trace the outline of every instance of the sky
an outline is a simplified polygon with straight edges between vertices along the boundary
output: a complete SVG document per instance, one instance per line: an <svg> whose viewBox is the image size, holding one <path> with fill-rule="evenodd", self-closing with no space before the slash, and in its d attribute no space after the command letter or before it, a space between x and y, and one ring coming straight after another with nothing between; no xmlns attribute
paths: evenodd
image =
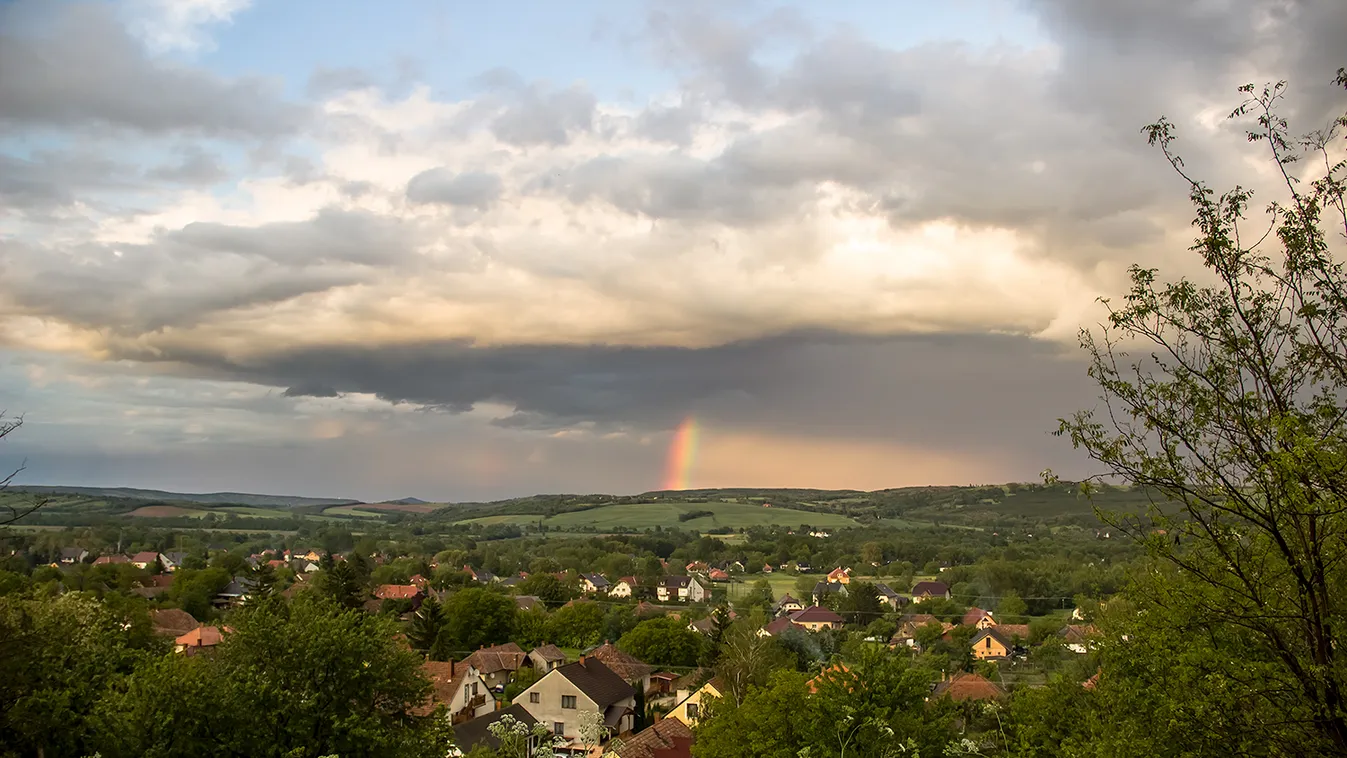
<svg viewBox="0 0 1347 758"><path fill-rule="evenodd" d="M304 0L0 0L0 406L26 423L0 445L0 465L26 465L18 483L245 491L372 499L482 500L539 493L643 492L668 485L671 454L689 462L677 481L693 487L756 486L855 488L1032 481L1047 467L1066 477L1097 473L1053 431L1059 418L1095 403L1076 335L1102 317L1098 298L1124 293L1130 263L1196 276L1186 189L1139 130L1163 114L1177 125L1187 166L1216 185L1272 189L1266 163L1228 114L1245 82L1290 81L1286 110L1301 131L1323 127L1344 104L1330 80L1346 61L1347 5L1337 0L983 0L773 3L750 0L520 0L511 2ZM692 419L696 450L677 450L676 429Z"/></svg>

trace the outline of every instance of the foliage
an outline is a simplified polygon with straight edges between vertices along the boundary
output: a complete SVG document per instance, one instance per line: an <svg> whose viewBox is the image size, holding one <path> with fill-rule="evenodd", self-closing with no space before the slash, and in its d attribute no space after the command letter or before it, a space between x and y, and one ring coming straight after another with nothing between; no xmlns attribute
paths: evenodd
<svg viewBox="0 0 1347 758"><path fill-rule="evenodd" d="M595 645L601 641L605 626L605 612L604 607L595 602L578 601L552 613L548 622L549 634L554 643L564 647L583 648Z"/></svg>
<svg viewBox="0 0 1347 758"><path fill-rule="evenodd" d="M517 607L512 598L482 587L472 587L456 592L447 599L443 606L445 621L443 632L444 642L453 651L464 654L482 647L509 641L513 632Z"/></svg>
<svg viewBox="0 0 1347 758"><path fill-rule="evenodd" d="M1163 641L1173 630L1185 630L1195 649L1175 659L1141 659L1154 667L1136 671L1138 687L1164 689L1127 702L1140 707L1153 696L1156 712L1198 739L1305 755L1347 753L1347 664L1340 654L1339 636L1347 621L1347 456L1347 417L1341 404L1347 385L1347 279L1330 248L1338 228L1347 233L1347 162L1335 162L1344 121L1297 141L1277 111L1286 86L1242 87L1248 99L1231 114L1232 118L1255 117L1248 140L1266 148L1273 174L1284 181L1284 200L1268 204L1268 228L1250 232L1246 215L1253 193L1239 186L1219 194L1190 175L1175 150L1176 128L1163 118L1145 130L1190 190L1198 236L1193 248L1206 268L1210 285L1183 279L1163 283L1155 269L1131 268L1132 287L1122 304L1111 304L1103 333L1082 332L1081 341L1102 394L1103 413L1082 412L1061 422L1060 431L1117 477L1160 493L1179 506L1178 514L1156 509L1145 518L1112 515L1110 524L1146 540L1158 568L1132 589L1150 630ZM1183 703L1164 697L1180 682L1193 682ZM1292 174L1307 158L1322 166ZM1340 70L1337 83L1347 86L1347 74Z"/></svg>
<svg viewBox="0 0 1347 758"><path fill-rule="evenodd" d="M427 596L414 614L407 628L407 637L412 649L427 655L434 660L444 660L437 654L444 652L437 649L445 624L444 610L439 601L433 596Z"/></svg>
<svg viewBox="0 0 1347 758"><path fill-rule="evenodd" d="M630 631L621 637L616 644L622 650L651 665L663 667L691 667L697 665L706 643L700 634L687 628L687 624L680 620L668 617L659 617L641 621Z"/></svg>
<svg viewBox="0 0 1347 758"><path fill-rule="evenodd" d="M795 662L793 654L780 645L775 638L757 635L757 630L761 628L764 620L760 615L734 623L726 632L714 668L717 678L724 686L724 696L741 704L751 687L765 687L773 671L792 667Z"/></svg>

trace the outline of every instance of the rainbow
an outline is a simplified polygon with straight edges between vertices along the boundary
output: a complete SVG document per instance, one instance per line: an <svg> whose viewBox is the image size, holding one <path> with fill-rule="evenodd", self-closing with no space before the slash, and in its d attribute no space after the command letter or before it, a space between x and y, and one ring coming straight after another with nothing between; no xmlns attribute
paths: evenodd
<svg viewBox="0 0 1347 758"><path fill-rule="evenodd" d="M682 490L691 489L690 480L695 458L699 428L695 418L689 415L677 427L669 450L663 490Z"/></svg>

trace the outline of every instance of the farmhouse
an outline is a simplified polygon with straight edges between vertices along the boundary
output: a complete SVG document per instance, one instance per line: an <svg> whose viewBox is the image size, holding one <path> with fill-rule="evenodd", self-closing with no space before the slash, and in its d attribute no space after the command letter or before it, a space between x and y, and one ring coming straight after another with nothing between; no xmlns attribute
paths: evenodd
<svg viewBox="0 0 1347 758"><path fill-rule="evenodd" d="M926 600L937 598L951 599L951 595L949 587L946 583L937 581L922 581L913 585L912 593L913 603L920 603Z"/></svg>

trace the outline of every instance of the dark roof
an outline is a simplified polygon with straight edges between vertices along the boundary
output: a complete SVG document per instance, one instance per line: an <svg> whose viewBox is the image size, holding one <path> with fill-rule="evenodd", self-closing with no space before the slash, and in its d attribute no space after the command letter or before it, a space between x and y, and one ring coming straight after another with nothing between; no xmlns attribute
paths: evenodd
<svg viewBox="0 0 1347 758"><path fill-rule="evenodd" d="M175 552L167 552L160 554L166 559L175 565L179 565L190 556L185 552L173 551Z"/></svg>
<svg viewBox="0 0 1347 758"><path fill-rule="evenodd" d="M782 616L775 619L763 628L770 636L777 636L795 624L786 616Z"/></svg>
<svg viewBox="0 0 1347 758"><path fill-rule="evenodd" d="M886 584L884 583L878 583L874 585L876 590L880 595L891 598L901 598L902 596Z"/></svg>
<svg viewBox="0 0 1347 758"><path fill-rule="evenodd" d="M635 689L603 662L591 656L587 656L580 661L561 666L554 671L565 677L601 708L606 709L616 702L635 695Z"/></svg>
<svg viewBox="0 0 1347 758"><path fill-rule="evenodd" d="M999 626L993 626L980 631L971 639L970 644L975 645L985 638L990 637L996 640L1008 649L1014 648L1014 641L1011 635L1007 633Z"/></svg>
<svg viewBox="0 0 1347 758"><path fill-rule="evenodd" d="M690 746L693 740L693 731L685 724L676 718L666 718L660 720L623 742L615 751L618 758L680 758L691 755Z"/></svg>
<svg viewBox="0 0 1347 758"><path fill-rule="evenodd" d="M521 704L515 703L508 707L464 722L453 727L453 743L466 755L479 744L494 750L499 747L499 741L487 727L509 715L530 728L538 722Z"/></svg>
<svg viewBox="0 0 1347 758"><path fill-rule="evenodd" d="M831 622L837 624L842 623L842 617L832 611L820 606L812 606L802 610L794 612L787 617L795 623L804 623Z"/></svg>
<svg viewBox="0 0 1347 758"><path fill-rule="evenodd" d="M688 586L690 578L686 576L667 576L662 579L661 584L667 588L672 589L676 589Z"/></svg>
<svg viewBox="0 0 1347 758"><path fill-rule="evenodd" d="M942 596L948 594L949 590L949 586L944 582L932 581L923 581L917 583L913 586L912 593L913 596L919 596L923 594L934 596Z"/></svg>
<svg viewBox="0 0 1347 758"><path fill-rule="evenodd" d="M536 607L543 607L543 602L539 597L530 595L521 595L514 598L517 607L522 610L531 610Z"/></svg>
<svg viewBox="0 0 1347 758"><path fill-rule="evenodd" d="M582 577L597 587L602 587L609 586L609 581L601 575L597 574L581 574Z"/></svg>
<svg viewBox="0 0 1347 758"><path fill-rule="evenodd" d="M553 644L548 643L534 649L531 653L535 653L545 661L565 661L566 655L560 648Z"/></svg>
<svg viewBox="0 0 1347 758"><path fill-rule="evenodd" d="M845 585L839 582L832 582L818 581L812 591L815 596L831 593L838 594L847 594L847 590Z"/></svg>
<svg viewBox="0 0 1347 758"><path fill-rule="evenodd" d="M60 556L64 559L79 560L88 553L85 549L78 547L67 547L60 550Z"/></svg>

